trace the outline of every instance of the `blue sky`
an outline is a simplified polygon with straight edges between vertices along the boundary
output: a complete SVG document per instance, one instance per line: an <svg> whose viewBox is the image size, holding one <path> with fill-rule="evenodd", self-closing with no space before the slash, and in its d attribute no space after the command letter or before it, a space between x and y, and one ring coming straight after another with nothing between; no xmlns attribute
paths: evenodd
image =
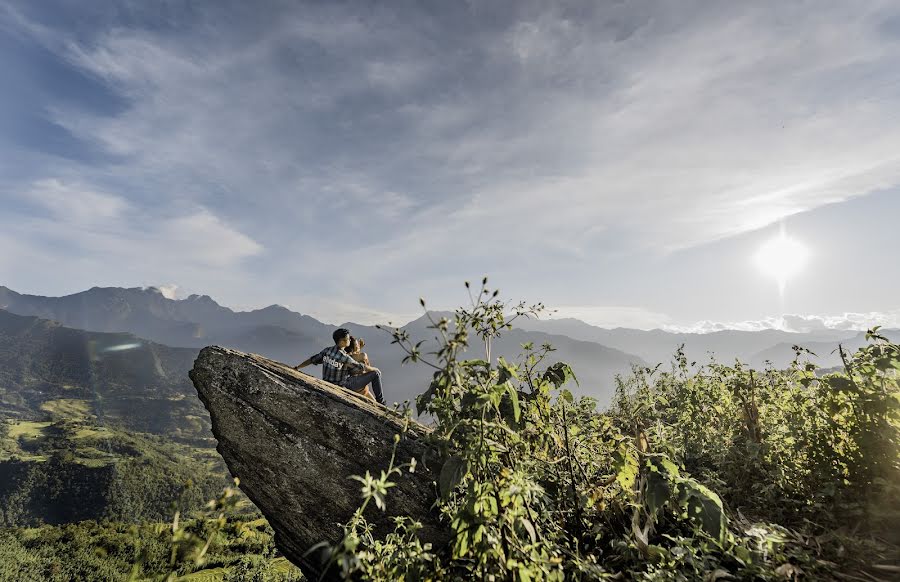
<svg viewBox="0 0 900 582"><path fill-rule="evenodd" d="M164 285L176 297L203 292L238 310L278 303L331 322L402 320L416 316L419 295L437 309L463 303L462 281L488 275L507 297L541 302L598 325L678 328L852 326L900 323L900 269L896 269L900 233L900 6L893 2L766 3L624 2L327 2L90 2L0 2L0 65L5 74L0 109L0 283L22 292L57 296L99 286ZM811 249L809 264L788 283L785 296L753 266L752 254L782 226Z"/></svg>

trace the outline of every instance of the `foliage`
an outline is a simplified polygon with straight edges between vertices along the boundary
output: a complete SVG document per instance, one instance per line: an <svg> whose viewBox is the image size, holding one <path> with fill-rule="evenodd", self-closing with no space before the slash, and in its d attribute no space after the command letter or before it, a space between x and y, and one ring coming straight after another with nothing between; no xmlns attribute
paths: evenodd
<svg viewBox="0 0 900 582"><path fill-rule="evenodd" d="M31 431L17 436L17 444L1 443L10 457L6 460L0 459L0 526L33 526L42 523L65 523L90 519L137 522L164 519L171 515L171 501L180 498L182 511L199 508L226 483L224 465L218 457L210 457L214 451L181 445L155 435L128 432L124 430L78 422L60 420L37 429L31 428L35 423L8 423L20 433L23 424Z"/></svg>
<svg viewBox="0 0 900 582"><path fill-rule="evenodd" d="M235 489L226 488L219 497L210 501L204 509L183 520L176 510L171 523L133 523L84 521L60 526L43 526L36 528L0 529L0 580L97 581L122 580L140 580L208 582L217 581L292 582L303 579L300 571L277 554L274 544L274 532L256 512L248 513L240 508L246 502Z"/></svg>
<svg viewBox="0 0 900 582"><path fill-rule="evenodd" d="M630 379L620 382L614 414L618 422L641 426L655 441L665 443L687 469L722 490L732 507L792 526L812 519L823 525L835 525L850 519L873 525L886 515L885 509L897 506L898 459L900 404L897 380L900 363L899 349L874 331L868 336L873 342L852 356L843 355L846 370L818 375L815 364L800 357L806 353L797 347L797 358L787 371L769 369L759 374L738 364L732 367L711 363L692 371L680 350L671 371L660 373L657 369L637 369Z"/></svg>
<svg viewBox="0 0 900 582"><path fill-rule="evenodd" d="M879 528L879 516L896 515L898 463L898 348L871 331L872 344L846 360L846 371L817 375L815 366L798 360L789 370L758 373L737 365L729 367L713 362L694 371L679 351L671 371L639 368L628 379L619 379L617 400L610 411L598 413L594 399L574 397L568 386L578 380L567 363L551 363L552 346L524 344L522 357L515 362L491 358L491 343L518 318L539 315L544 306L507 305L486 287L486 278L468 306L457 310L453 318L430 319L439 347L426 355L403 329L389 330L410 362L422 362L434 369L432 384L416 401L417 410L435 419L430 443L441 465L435 470L439 510L453 542L446 548L432 548L416 539L417 523L402 518L385 540L376 539L361 513L372 500L382 510L389 501L392 474L415 468L415 459L375 476L361 476L363 504L345 528L344 540L329 549L343 576L376 579L459 579L532 580L595 579L663 580L786 579L806 572L821 578L840 568L859 567L850 556L812 539L826 525L851 516L871 532ZM476 343L484 349L484 359L465 359L466 349ZM845 549L861 540L832 531ZM883 544L873 543L874 551L893 551Z"/></svg>

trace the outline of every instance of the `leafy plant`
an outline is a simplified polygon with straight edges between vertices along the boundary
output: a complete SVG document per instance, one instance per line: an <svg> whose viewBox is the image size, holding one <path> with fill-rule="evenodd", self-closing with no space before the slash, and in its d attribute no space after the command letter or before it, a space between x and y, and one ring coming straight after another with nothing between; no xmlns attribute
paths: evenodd
<svg viewBox="0 0 900 582"><path fill-rule="evenodd" d="M671 369L636 367L630 377L618 379L617 397L610 411L600 412L594 399L574 396L569 387L578 380L565 362L552 362L553 346L524 344L516 361L492 357L492 341L509 329L517 318L539 316L544 306L503 303L484 281L476 291L466 282L471 302L449 318L428 316L437 346L428 352L403 329L390 328L394 343L405 351L405 362L422 363L435 370L430 386L416 401L417 411L432 417L431 452L441 462L436 481L436 505L452 541L446 548L432 548L416 540L418 524L403 518L384 540L375 539L361 513L372 500L382 510L389 501L392 475L415 464L392 466L379 476L355 476L362 486L363 504L346 526L344 539L329 551L343 576L370 579L450 579L541 580L596 579L667 580L782 579L847 567L848 559L810 541L825 526L850 515L868 528L878 527L878 516L897 510L898 442L898 349L872 330L872 344L846 359L845 371L817 375L815 366L799 358L788 370L757 371L712 362L697 369L678 351ZM475 346L483 349L484 358L467 357ZM801 529L813 521L819 531Z"/></svg>

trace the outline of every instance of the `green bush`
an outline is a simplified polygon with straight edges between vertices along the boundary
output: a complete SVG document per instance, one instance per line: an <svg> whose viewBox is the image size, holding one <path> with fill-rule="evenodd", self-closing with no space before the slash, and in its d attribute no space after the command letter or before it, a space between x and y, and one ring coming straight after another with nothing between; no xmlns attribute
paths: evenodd
<svg viewBox="0 0 900 582"><path fill-rule="evenodd" d="M872 344L847 359L847 370L817 376L815 367L798 360L789 370L757 372L713 363L694 369L679 351L671 371L637 368L628 379L619 379L616 401L610 411L598 412L594 399L574 397L566 385L577 380L566 363L551 363L552 346L523 345L523 356L515 363L491 358L491 343L517 318L539 314L543 306L507 306L486 288L486 279L469 307L458 309L453 319L431 320L440 346L428 354L402 329L389 330L412 362L424 361L435 369L432 383L415 405L435 420L430 445L442 464L437 472L438 506L453 543L447 548L432 548L416 539L417 523L398 519L396 530L383 540L375 539L362 514L370 501L384 509L395 473L416 467L415 459L391 467L379 476L355 476L362 483L363 505L345 526L345 538L331 548L332 563L344 576L371 579L435 579L557 580L612 578L633 580L786 579L806 573L821 578L838 569L862 567L845 549L861 547L833 532L843 549L809 541L812 534L851 518L870 532L885 524L883 516L897 516L899 348L872 332ZM484 359L464 359L464 350L474 344L484 348Z"/></svg>

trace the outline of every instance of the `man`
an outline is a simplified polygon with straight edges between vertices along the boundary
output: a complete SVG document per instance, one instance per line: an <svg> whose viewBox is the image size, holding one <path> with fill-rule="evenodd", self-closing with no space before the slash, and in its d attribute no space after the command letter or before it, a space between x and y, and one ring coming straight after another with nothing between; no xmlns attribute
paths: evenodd
<svg viewBox="0 0 900 582"><path fill-rule="evenodd" d="M323 366L323 380L356 392L360 391L370 382L376 401L382 405L386 405L382 391L380 370L376 368L357 361L343 350L350 344L350 331L344 328L339 328L332 334L335 345L324 349L317 354L312 356L294 368L298 370L310 364ZM352 376L352 371L360 371L365 373Z"/></svg>

